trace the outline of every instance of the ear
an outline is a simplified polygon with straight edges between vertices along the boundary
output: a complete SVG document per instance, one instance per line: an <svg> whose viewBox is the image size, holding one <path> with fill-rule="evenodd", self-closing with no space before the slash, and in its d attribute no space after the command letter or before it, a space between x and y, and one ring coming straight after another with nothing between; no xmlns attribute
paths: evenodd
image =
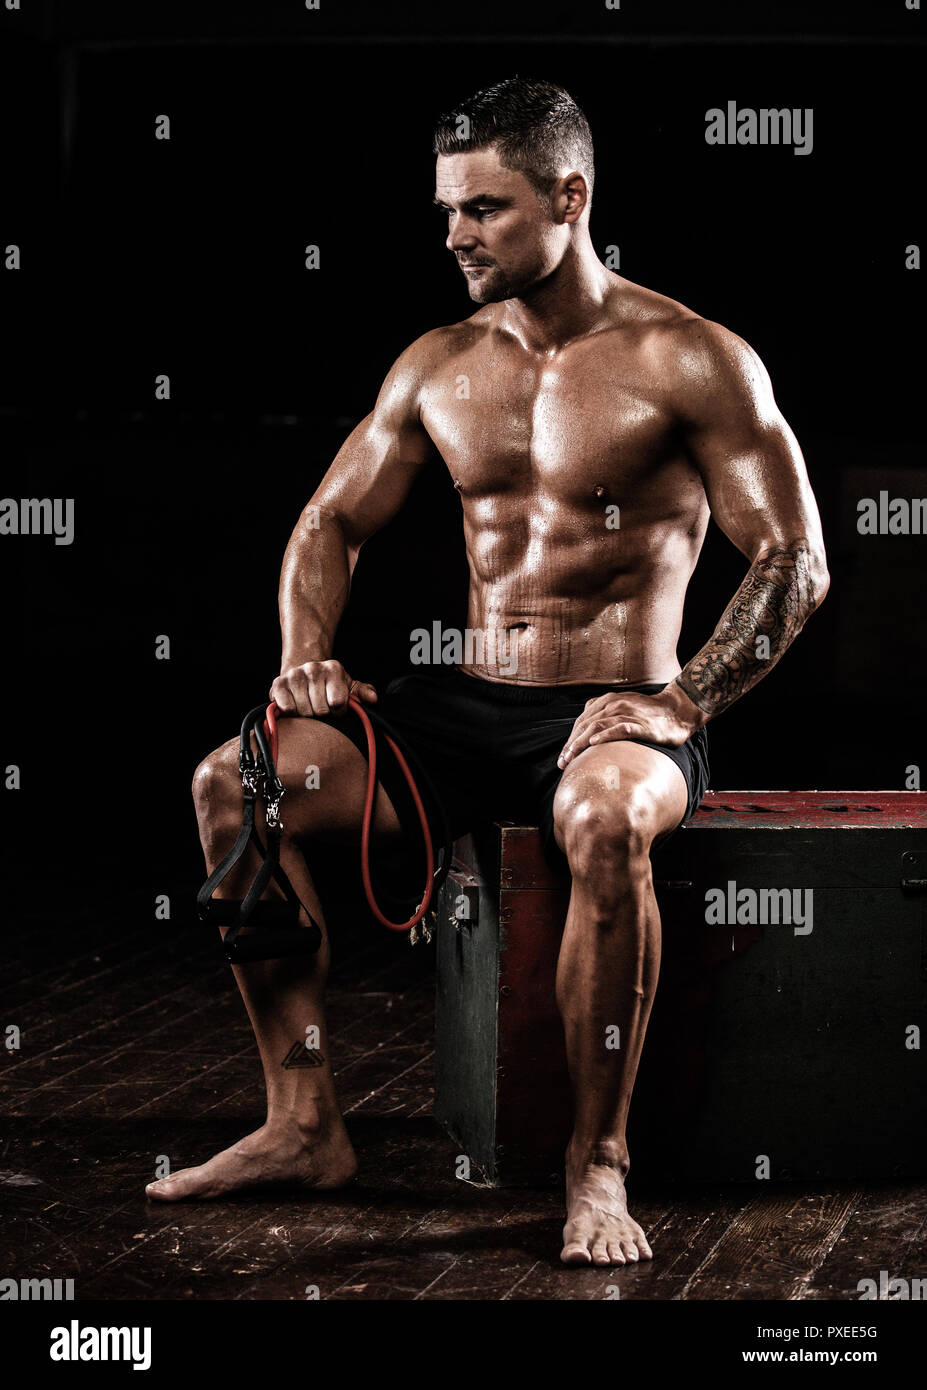
<svg viewBox="0 0 927 1390"><path fill-rule="evenodd" d="M578 171L573 171L564 177L559 183L555 192L554 205L558 221L574 224L579 220L589 201L588 185L583 174Z"/></svg>

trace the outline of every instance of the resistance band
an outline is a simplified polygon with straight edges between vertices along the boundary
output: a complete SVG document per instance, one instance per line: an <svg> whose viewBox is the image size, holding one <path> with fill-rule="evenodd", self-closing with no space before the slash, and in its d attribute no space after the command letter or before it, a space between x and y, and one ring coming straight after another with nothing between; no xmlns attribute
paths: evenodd
<svg viewBox="0 0 927 1390"><path fill-rule="evenodd" d="M249 710L241 726L239 764L244 804L242 825L233 847L211 873L196 895L199 919L231 927L223 941L226 957L232 964L316 953L322 941L321 928L299 899L280 863L280 845L284 828L280 816L280 803L286 791L277 773L279 707L275 702ZM361 875L369 909L381 924L393 931L413 930L421 923L451 864L452 846L441 804L423 768L409 748L401 749L398 735L381 716L365 708L353 695L347 706L360 720L366 736L368 767L361 835ZM370 874L370 834L377 786L378 734L385 740L405 778L418 818L425 846L425 878L421 901L409 921L395 922L386 917L376 900ZM254 841L263 859L244 900L214 899L211 895ZM430 827L416 777L430 794L442 832L442 859L437 871ZM265 800L266 851L255 826L255 805L259 795ZM273 878L283 892L284 900L261 901L261 895ZM298 916L301 905L310 921L308 926L299 925ZM250 735L254 735L258 755L252 753ZM246 923L257 929L240 936ZM410 762L416 765L416 775L411 771Z"/></svg>

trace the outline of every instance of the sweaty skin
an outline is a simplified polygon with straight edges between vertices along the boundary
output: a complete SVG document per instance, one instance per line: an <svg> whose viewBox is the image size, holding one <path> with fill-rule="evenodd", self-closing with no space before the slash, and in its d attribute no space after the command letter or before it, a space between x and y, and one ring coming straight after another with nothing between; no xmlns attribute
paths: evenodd
<svg viewBox="0 0 927 1390"><path fill-rule="evenodd" d="M818 514L797 442L778 410L764 366L743 340L678 303L606 270L591 247L587 177L569 166L544 198L492 148L437 159L436 199L448 221L447 245L460 264L477 311L462 322L429 331L400 355L384 382L372 413L352 431L292 532L280 576L282 667L269 692L291 720L281 721L281 766L291 759L286 870L318 921L322 912L297 848L301 837L354 829L363 787L361 757L331 726L312 724L312 716L344 711L349 691L372 703L374 687L352 679L330 655L361 546L400 510L421 470L446 467L459 493L470 574L467 627L495 638L461 668L473 679L534 685L670 683L657 695L608 693L590 700L560 754L562 774L554 805L555 836L569 863L573 883L556 979L575 1105L574 1131L566 1158L567 1214L561 1258L565 1263L620 1265L653 1255L645 1234L627 1211L625 1123L659 968L660 925L650 871L650 847L680 824L688 804L684 777L670 759L630 737L677 746L770 671L827 592L828 578ZM321 1013L324 960L316 968L282 963L235 972L258 1037L268 1088L268 1124L238 1146L148 1188L159 1200L211 1196L266 1180L334 1187L350 1178L356 1163L336 1104L329 1066L281 1075L281 1058ZM746 576L711 636L682 669L676 653L685 595L711 516L746 559ZM195 786L204 851L210 868L234 840L240 800L233 740L202 763ZM322 766L321 792L300 793L300 771L309 761ZM377 831L395 833L395 814L384 794ZM606 1029L618 1024L621 1050L605 1049Z"/></svg>

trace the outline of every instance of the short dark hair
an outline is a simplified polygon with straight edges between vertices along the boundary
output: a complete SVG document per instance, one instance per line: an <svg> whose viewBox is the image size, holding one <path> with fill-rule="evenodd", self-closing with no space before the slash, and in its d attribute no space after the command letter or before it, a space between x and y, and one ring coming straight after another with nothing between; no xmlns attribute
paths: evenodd
<svg viewBox="0 0 927 1390"><path fill-rule="evenodd" d="M434 131L433 154L450 155L496 146L502 166L523 173L542 196L550 192L566 163L584 173L591 197L594 178L593 142L587 118L571 96L563 88L548 82L514 76L476 93L439 118Z"/></svg>

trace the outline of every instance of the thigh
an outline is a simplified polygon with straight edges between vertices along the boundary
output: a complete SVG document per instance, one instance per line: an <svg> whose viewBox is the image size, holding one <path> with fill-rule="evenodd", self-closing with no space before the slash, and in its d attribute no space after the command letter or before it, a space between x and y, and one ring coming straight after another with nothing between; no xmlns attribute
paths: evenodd
<svg viewBox="0 0 927 1390"><path fill-rule="evenodd" d="M338 724L357 717L347 711L343 716L327 716L324 720L300 716L285 716L278 719L278 747L277 770L286 792L280 811L288 835L297 840L311 836L336 841L355 839L360 834L368 775L368 761ZM378 793L375 800L372 833L377 838L392 839L400 834L400 823L395 807L382 783L378 783Z"/></svg>

